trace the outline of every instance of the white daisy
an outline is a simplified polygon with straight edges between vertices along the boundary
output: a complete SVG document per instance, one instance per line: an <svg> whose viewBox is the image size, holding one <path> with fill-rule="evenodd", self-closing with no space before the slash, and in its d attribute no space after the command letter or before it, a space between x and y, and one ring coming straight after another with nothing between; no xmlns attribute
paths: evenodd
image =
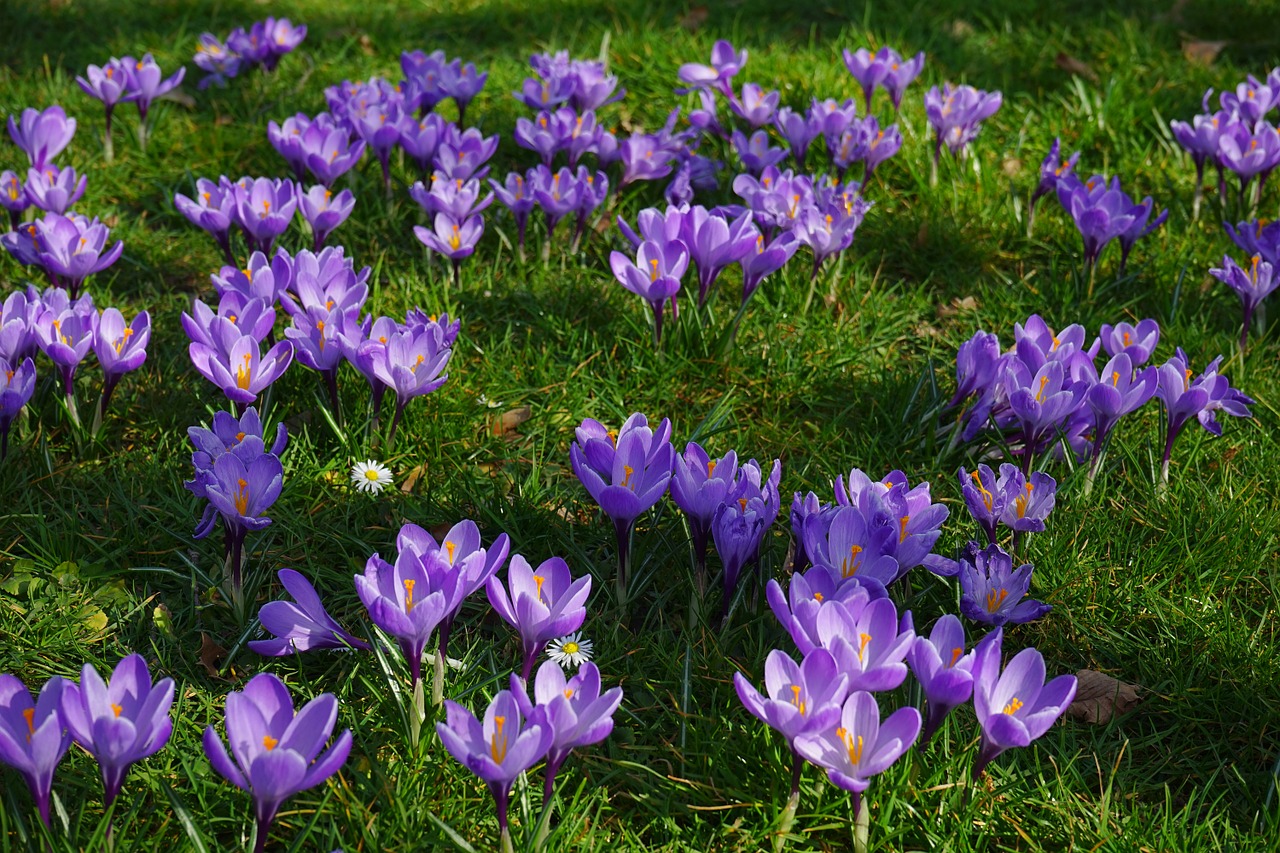
<svg viewBox="0 0 1280 853"><path fill-rule="evenodd" d="M376 494L394 481L391 471L385 466L373 460L369 460L364 462L356 463L351 471L351 482L358 491Z"/></svg>
<svg viewBox="0 0 1280 853"><path fill-rule="evenodd" d="M549 658L567 670L571 667L577 667L590 660L593 650L593 644L591 640L581 638L581 632L575 632L567 636L551 641L546 652Z"/></svg>

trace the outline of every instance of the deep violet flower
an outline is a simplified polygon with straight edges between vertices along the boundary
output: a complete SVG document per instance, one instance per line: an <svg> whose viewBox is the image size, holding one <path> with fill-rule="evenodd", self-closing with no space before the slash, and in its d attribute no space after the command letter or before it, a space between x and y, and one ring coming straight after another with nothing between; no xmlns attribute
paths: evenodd
<svg viewBox="0 0 1280 853"><path fill-rule="evenodd" d="M674 300L680 290L682 277L688 267L689 253L684 243L674 239L664 244L648 241L643 242L638 248L636 259L633 263L628 256L616 251L610 254L610 266L617 280L628 290L639 295L650 304L654 319L654 346L660 346L664 307L667 300Z"/></svg>
<svg viewBox="0 0 1280 853"><path fill-rule="evenodd" d="M972 669L974 706L982 732L982 742L972 770L973 779L977 779L989 763L1006 750L1013 747L1025 747L1043 735L1073 701L1078 683L1074 675L1061 675L1045 683L1045 667L1042 655L1033 648L1022 649L1001 671L1002 628L998 628L977 645Z"/></svg>
<svg viewBox="0 0 1280 853"><path fill-rule="evenodd" d="M490 577L486 584L489 601L501 617L520 633L523 657L522 677L527 680L532 672L533 664L549 640L566 635L580 628L586 616L586 602L591 590L591 575L573 579L568 566L562 558L552 556L534 569L522 555L513 554L507 570L507 587L496 577Z"/></svg>
<svg viewBox="0 0 1280 853"><path fill-rule="evenodd" d="M927 715L919 744L922 748L930 739L950 711L969 700L973 689L973 668L975 651L966 652L963 626L958 618L951 614L944 614L935 623L928 637L917 635L907 655L907 662L923 690L927 705Z"/></svg>
<svg viewBox="0 0 1280 853"><path fill-rule="evenodd" d="M11 362L0 355L0 396L0 463L6 458L9 431L13 421L21 410L29 401L34 392L36 375L33 360L27 356L21 363Z"/></svg>
<svg viewBox="0 0 1280 853"><path fill-rule="evenodd" d="M60 705L65 722L75 742L90 752L99 763L104 786L104 804L109 808L118 794L131 765L156 753L168 742L173 727L169 714L174 697L175 685L172 678L165 678L153 684L146 662L141 655L131 654L120 661L106 683L90 663L84 665L79 686L68 684L63 691Z"/></svg>
<svg viewBox="0 0 1280 853"><path fill-rule="evenodd" d="M1192 417L1197 418L1202 426L1214 436L1221 435L1221 425L1217 422L1215 413L1219 410L1236 417L1252 417L1249 408L1255 401L1237 389L1231 388L1226 377L1217 373L1222 357L1215 358L1193 382L1187 355L1179 348L1174 356L1158 368L1157 395L1166 409L1166 440L1161 469L1161 484L1167 484L1169 464L1174 443Z"/></svg>
<svg viewBox="0 0 1280 853"><path fill-rule="evenodd" d="M50 678L43 687L34 703L29 691L17 677L0 673L0 762L17 770L24 778L44 824L49 827L52 778L56 768L70 746L71 738L60 709L62 697L68 682L57 676Z"/></svg>
<svg viewBox="0 0 1280 853"><path fill-rule="evenodd" d="M998 627L1008 623L1020 624L1040 618L1051 610L1053 606L1033 599L1023 599L1028 594L1033 568L1029 563L1015 569L1013 558L997 545L993 544L971 556L964 554L960 558L959 577L961 592L960 607L962 614L973 621Z"/></svg>
<svg viewBox="0 0 1280 853"><path fill-rule="evenodd" d="M467 709L450 700L445 701L447 720L437 724L436 731L450 755L484 781L495 801L503 852L509 853L513 850L508 821L508 806L511 789L516 779L544 757L554 741L555 731L547 722L545 709L537 708L527 717L521 713L519 704L510 691L504 690L496 694L486 711L482 723Z"/></svg>
<svg viewBox="0 0 1280 853"><path fill-rule="evenodd" d="M31 168L41 172L52 166L54 158L68 146L76 131L77 123L74 118L68 118L64 109L57 104L40 111L30 108L24 109L17 122L13 114L9 116L7 125L9 134L14 143L28 156Z"/></svg>
<svg viewBox="0 0 1280 853"><path fill-rule="evenodd" d="M1243 317L1240 344L1241 351L1246 347L1250 323L1257 308L1265 299L1280 286L1280 276L1275 275L1273 265L1262 260L1260 255L1256 254L1252 257L1248 271L1241 267L1230 256L1224 255L1222 268L1210 268L1210 274L1230 287L1235 291L1242 303Z"/></svg>
<svg viewBox="0 0 1280 853"><path fill-rule="evenodd" d="M274 639L251 640L247 644L252 651L265 656L288 656L295 653L321 649L357 649L369 651L369 644L355 637L344 629L329 615L314 587L304 575L294 569L281 569L278 573L279 581L295 601L275 600L263 605L258 616L260 624Z"/></svg>
<svg viewBox="0 0 1280 853"><path fill-rule="evenodd" d="M352 738L349 728L343 732L324 750L336 721L339 702L331 693L322 693L295 712L289 691L275 674L260 673L247 682L243 690L230 692L226 701L226 733L233 749L230 756L213 725L207 726L203 738L204 750L215 771L229 782L253 796L257 824L255 853L263 853L269 829L281 805L294 794L323 783L340 769L350 753Z"/></svg>
<svg viewBox="0 0 1280 853"><path fill-rule="evenodd" d="M87 185L87 178L83 175L77 176L76 170L69 166L61 169L50 163L44 170L29 169L25 191L32 204L44 211L59 214L65 214L72 204L82 197Z"/></svg>

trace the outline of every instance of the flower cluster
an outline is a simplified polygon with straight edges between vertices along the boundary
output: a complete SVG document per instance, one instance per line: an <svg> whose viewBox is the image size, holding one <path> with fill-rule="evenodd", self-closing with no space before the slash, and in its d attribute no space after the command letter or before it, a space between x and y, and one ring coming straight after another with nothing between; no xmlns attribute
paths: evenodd
<svg viewBox="0 0 1280 853"><path fill-rule="evenodd" d="M1086 347L1084 327L1075 324L1055 333L1038 315L1032 315L1025 324L1015 324L1013 348L1003 353L997 336L981 330L960 346L957 356L957 391L950 404L954 407L972 398L976 399L960 413L958 438L967 442L982 434L998 437L1021 458L1023 474L1029 474L1034 456L1051 450L1090 463L1090 484L1099 469L1106 445L1120 419L1138 409L1155 395L1165 405L1167 424L1161 479L1166 481L1173 444L1183 427L1194 415L1211 434L1221 434L1215 412L1248 418L1251 399L1230 385L1218 371L1222 357L1213 360L1197 378L1181 348L1161 367L1144 367L1153 356L1160 334L1155 320L1102 326L1100 336ZM1100 369L1096 362L1100 349L1110 358Z"/></svg>
<svg viewBox="0 0 1280 853"><path fill-rule="evenodd" d="M140 60L130 56L112 58L102 66L89 65L85 77L76 77L77 83L86 94L104 104L105 112L105 127L104 146L105 160L110 161L113 155L112 126L113 111L117 103L134 102L139 112L138 138L144 150L149 133L147 119L151 104L177 87L184 79L186 68L180 68L167 78L150 53L146 53Z"/></svg>
<svg viewBox="0 0 1280 853"><path fill-rule="evenodd" d="M233 233L242 234L248 252L270 253L278 238L286 232L296 212L311 231L314 250L319 253L333 230L346 221L354 208L355 200L349 189L336 194L322 184L307 188L302 184L279 179L243 177L234 182L221 175L217 182L202 178L197 179L195 198L177 192L173 198L174 205L190 222L210 234L221 249L227 263L234 264Z"/></svg>
<svg viewBox="0 0 1280 853"><path fill-rule="evenodd" d="M1064 164L1060 163L1056 143L1041 167L1041 181L1037 190L1053 191L1064 209L1071 217L1082 238L1085 266L1091 275L1102 252L1111 241L1118 240L1121 252L1118 274L1123 274L1129 256L1137 241L1158 229L1168 218L1168 209L1163 210L1152 219L1154 203L1150 195L1137 204L1122 188L1116 175L1109 182L1102 175L1095 175L1082 182L1073 170L1078 152Z"/></svg>
<svg viewBox="0 0 1280 853"><path fill-rule="evenodd" d="M1227 196L1226 172L1234 173L1239 183L1238 199L1241 207L1256 203L1256 197L1249 198L1250 185L1257 177L1256 192L1259 196L1269 174L1280 164L1280 142L1276 127L1266 117L1280 102L1280 68L1276 68L1262 81L1251 75L1233 90L1220 92L1218 111L1214 111L1210 105L1213 89L1206 90L1202 100L1202 114L1195 116L1190 123L1175 120L1170 123L1174 138L1192 158L1197 174L1193 206L1194 216L1198 217L1202 194L1205 165L1211 162L1217 170L1219 199L1225 203Z"/></svg>
<svg viewBox="0 0 1280 853"><path fill-rule="evenodd" d="M306 37L307 25L294 26L287 18L268 17L264 20L253 23L248 29L237 27L222 41L209 32L201 34L193 60L194 64L208 74L197 85L202 90L212 84L225 87L228 79L236 77L241 71L260 66L267 71L273 71L283 57L297 48Z"/></svg>
<svg viewBox="0 0 1280 853"><path fill-rule="evenodd" d="M954 86L950 83L944 83L943 88L933 87L926 92L924 100L927 118L935 133L933 165L934 169L933 178L936 182L936 171L943 145L955 156L962 156L966 151L968 144L976 138L981 129L981 123L996 113L1002 105L1002 94L998 92L989 93L967 85Z"/></svg>

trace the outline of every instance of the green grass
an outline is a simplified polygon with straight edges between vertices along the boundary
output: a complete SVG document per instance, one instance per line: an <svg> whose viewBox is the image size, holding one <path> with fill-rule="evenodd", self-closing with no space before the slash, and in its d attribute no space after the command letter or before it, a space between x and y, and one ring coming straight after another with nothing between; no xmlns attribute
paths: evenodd
<svg viewBox="0 0 1280 853"><path fill-rule="evenodd" d="M399 705L403 674L368 655L319 655L270 663L252 656L218 596L194 579L219 562L220 545L191 538L199 508L181 484L191 474L185 429L223 406L222 397L191 368L178 318L220 265L216 248L170 205L199 176L285 173L265 134L266 121L324 109L323 86L380 74L398 79L400 50L441 48L492 72L468 119L503 135L494 174L532 161L510 141L528 54L549 48L607 57L630 94L604 116L619 128L656 127L674 103L675 70L725 36L752 52L743 78L781 89L786 104L858 95L838 51L869 44L928 51L927 69L905 98L903 152L881 168L868 196L877 202L841 265L824 271L814 308L805 313L806 258L766 283L747 314L733 355L718 357L714 343L733 313L732 274L705 330L690 309L655 354L643 303L614 284L606 263L617 231L591 237L575 258L558 241L549 264L512 258L513 227L494 207L486 236L455 290L410 233L420 214L401 186L388 202L373 161L346 179L359 203L333 239L374 271L369 309L395 315L414 304L464 320L447 385L410 406L389 466L416 485L369 499L344 485L351 464L369 454L358 427L338 436L322 417L320 382L298 365L278 383L270 416L290 425L284 493L248 550L261 601L277 595L276 568L303 569L349 627L366 622L349 580L373 551L388 555L405 520L431 527L470 517L535 562L557 554L598 580L587 625L605 681L627 691L612 738L567 762L549 850L765 850L788 791L782 744L739 706L730 679L740 669L759 683L767 650L791 644L749 588L726 633L687 627L690 575L683 526L669 503L638 525L633 621L620 625L611 608L612 533L568 468L572 428L588 415L617 425L632 410L672 419L678 444L695 434L714 451L783 461L783 491L819 491L853 467L926 479L952 510L943 548L968 537L953 471L973 458L934 439L938 405L951 395L955 347L981 326L1011 341L1013 324L1038 311L1055 327L1156 316L1163 329L1159 360L1180 344L1198 366L1224 352L1231 381L1256 399L1255 420L1227 423L1221 440L1190 430L1177 444L1168 498L1156 499L1161 414L1154 405L1122 425L1098 488L1086 499L1081 477L1061 463L1050 469L1063 485L1048 531L1030 540L1035 595L1056 605L1045 620L1008 631L1006 648L1039 647L1052 673L1094 668L1145 688L1137 710L1102 727L1062 722L1034 747L1001 757L974 791L965 790L977 724L962 708L925 753L911 755L871 784L872 848L883 850L1274 850L1276 798L1264 814L1280 708L1280 642L1277 637L1276 337L1268 332L1239 357L1236 298L1206 273L1230 248L1213 205L1190 222L1192 168L1171 141L1166 122L1198 112L1201 93L1271 69L1280 51L1267 5L1157 2L837 4L709 3L705 22L685 3L415 2L79 2L0 8L0 112L61 102L81 125L63 161L90 175L81 210L110 221L126 256L89 286L100 304L153 312L155 330L148 364L121 384L101 443L79 448L62 422L55 388L43 381L0 473L0 668L34 684L137 651L179 683L172 744L131 772L113 819L120 849L234 849L248 839L249 799L212 774L198 743L205 725L221 726L223 696L257 670L276 671L300 699L333 690L356 745L339 778L289 801L271 838L291 850L494 849L497 826L486 790L429 735L409 746ZM189 60L200 31L222 33L270 12L310 25L307 42L271 76L255 73L194 97L194 106L162 102L149 152L137 151L127 108L117 126L115 163L100 161L101 109L73 84L88 63L151 49L166 70ZM1128 190L1172 209L1169 224L1138 246L1123 281L1106 255L1093 301L1084 297L1078 236L1050 199L1029 241L1019 216L1052 136L1083 152L1080 170L1120 174ZM922 92L946 79L1004 91L1005 104L979 137L969 166L944 162L939 187L929 188ZM466 660L448 692L479 709L518 663L514 636L477 596L450 651ZM74 749L56 775L55 849L99 848L105 829L96 764ZM791 850L849 850L853 833L848 797L808 768ZM0 834L3 849L41 849L34 810L17 774L1 775ZM919 626L956 607L953 585L921 578L912 605ZM536 772L512 805L517 845L531 837L542 785ZM1187 64L1182 37L1229 42L1211 67ZM764 567L780 576L788 537L780 523L766 542ZM341 376L345 412L364 411L364 383L352 371ZM494 435L494 418L526 404L533 416L511 436ZM201 665L201 635L232 651L216 676ZM622 214L661 202L658 186L624 193ZM1055 61L1061 52L1088 64L1099 80L1075 78ZM24 283L25 270L0 257L4 293ZM18 168L22 154L4 146L0 168Z"/></svg>

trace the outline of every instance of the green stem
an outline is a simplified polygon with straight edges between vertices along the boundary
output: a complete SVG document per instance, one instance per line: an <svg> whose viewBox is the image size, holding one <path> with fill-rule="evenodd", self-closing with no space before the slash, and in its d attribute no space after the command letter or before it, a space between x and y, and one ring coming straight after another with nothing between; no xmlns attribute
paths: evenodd
<svg viewBox="0 0 1280 853"><path fill-rule="evenodd" d="M422 722L425 718L424 686L422 681L419 677L414 683L413 690L413 705L410 711L410 734L412 746L416 749L420 741L421 729Z"/></svg>
<svg viewBox="0 0 1280 853"><path fill-rule="evenodd" d="M432 698L432 702L433 706L438 707L442 704L444 687L445 673L445 659L443 651L438 648L434 656L434 672Z"/></svg>
<svg viewBox="0 0 1280 853"><path fill-rule="evenodd" d="M853 842L855 853L865 853L868 849L869 825L869 810L865 798L856 792L852 794L854 801L855 817Z"/></svg>

